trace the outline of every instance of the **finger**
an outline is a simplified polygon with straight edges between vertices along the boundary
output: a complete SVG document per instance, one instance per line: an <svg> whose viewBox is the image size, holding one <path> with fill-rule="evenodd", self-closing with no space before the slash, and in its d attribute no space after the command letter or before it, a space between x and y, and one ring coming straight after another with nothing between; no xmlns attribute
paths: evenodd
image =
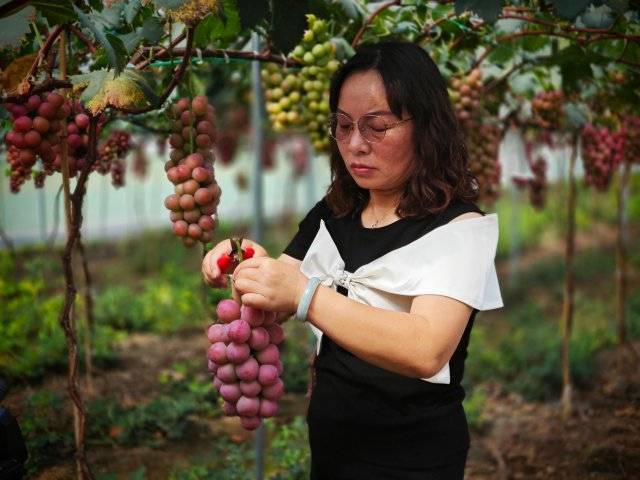
<svg viewBox="0 0 640 480"><path fill-rule="evenodd" d="M258 282L254 280L245 278L236 279L234 283L236 289L237 289L242 293L257 293L262 295L265 294L265 289L263 285Z"/></svg>
<svg viewBox="0 0 640 480"><path fill-rule="evenodd" d="M255 293L246 293L241 296L241 300L243 305L262 310L266 310L268 306L268 300L263 296L259 294Z"/></svg>
<svg viewBox="0 0 640 480"><path fill-rule="evenodd" d="M262 275L258 269L254 268L247 268L240 271L234 271L233 278L237 280L240 279L249 279L261 283Z"/></svg>
<svg viewBox="0 0 640 480"><path fill-rule="evenodd" d="M270 258L268 257L262 257L256 258L254 257L249 259L242 261L236 268L235 272L241 271L247 268L258 268Z"/></svg>

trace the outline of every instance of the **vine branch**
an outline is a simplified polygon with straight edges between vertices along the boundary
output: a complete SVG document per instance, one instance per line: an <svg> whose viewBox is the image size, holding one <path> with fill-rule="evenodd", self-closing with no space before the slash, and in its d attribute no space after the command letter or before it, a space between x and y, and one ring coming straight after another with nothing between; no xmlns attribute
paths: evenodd
<svg viewBox="0 0 640 480"><path fill-rule="evenodd" d="M370 14L370 15L365 21L354 37L352 41L351 46L355 48L357 44L358 44L366 29L373 21L376 17L384 11L392 6L399 5L401 4L401 0L392 0L383 4Z"/></svg>

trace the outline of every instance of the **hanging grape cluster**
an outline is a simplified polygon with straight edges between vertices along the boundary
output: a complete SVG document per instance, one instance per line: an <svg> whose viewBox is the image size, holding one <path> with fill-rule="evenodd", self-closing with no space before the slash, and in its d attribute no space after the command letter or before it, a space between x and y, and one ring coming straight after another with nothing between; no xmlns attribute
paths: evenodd
<svg viewBox="0 0 640 480"><path fill-rule="evenodd" d="M261 71L262 80L265 91L266 108L272 128L275 133L281 133L288 129L297 127L301 125L302 118L301 114L302 86L302 80L299 76L295 74L293 69L288 69L282 68L274 64L267 64Z"/></svg>
<svg viewBox="0 0 640 480"><path fill-rule="evenodd" d="M65 102L65 98L55 92L29 96L23 103L6 104L5 108L11 113L12 129L4 136L8 152L7 157L10 168L10 188L12 192L17 193L22 185L34 174L37 180L36 185L43 186L44 176L52 174L56 170L60 169L60 151L62 121L68 117L72 111L70 102ZM72 140L75 145L81 146L86 139L79 135L80 130L76 125L76 131L74 135L69 135L68 141ZM76 169L75 160L70 155L70 174L75 175ZM32 171L38 158L41 159L43 168L38 172Z"/></svg>
<svg viewBox="0 0 640 480"><path fill-rule="evenodd" d="M546 202L547 184L546 169L547 171L547 163L542 156L537 156L536 159L529 163L530 168L533 174L533 178L516 175L512 179L513 181L519 189L526 189L529 195L529 199L533 207L537 209L543 208Z"/></svg>
<svg viewBox="0 0 640 480"><path fill-rule="evenodd" d="M483 91L481 69L473 69L466 78L452 78L449 93L456 115L466 140L469 157L469 168L478 181L480 202L493 203L499 195L501 168L498 158L498 152L501 139L498 123L482 106L480 100Z"/></svg>
<svg viewBox="0 0 640 480"><path fill-rule="evenodd" d="M623 131L612 132L608 127L599 127L588 122L583 128L581 133L582 143L582 156L585 173L585 184L591 186L595 186L598 190L603 191L607 189L613 174L615 170L624 157L625 141L625 136Z"/></svg>
<svg viewBox="0 0 640 480"><path fill-rule="evenodd" d="M133 146L130 133L123 130L112 130L106 140L98 147L98 161L91 167L96 171L104 175L110 173L112 180L112 185L118 188L124 185L124 180L125 168L124 159Z"/></svg>
<svg viewBox="0 0 640 480"><path fill-rule="evenodd" d="M173 223L173 232L182 239L186 246L193 246L197 240L208 244L213 238L213 232L217 222L216 210L220 200L221 190L215 179L213 164L214 158L212 150L215 140L215 117L214 110L205 96L197 96L192 99L182 98L173 105L172 112L174 120L173 132L169 140L171 146L170 159L165 165L167 177L175 186L175 192L165 199L165 207L171 211L170 218Z"/></svg>
<svg viewBox="0 0 640 480"><path fill-rule="evenodd" d="M285 68L271 64L262 69L262 78L265 89L266 107L273 130L278 134L289 129L304 128L309 135L314 149L318 152L327 152L329 147L328 127L329 111L329 92L330 76L340 67L335 55L336 49L330 40L330 35L326 21L307 14L308 29L304 33L302 42L292 51L291 57L302 65L302 69Z"/></svg>
<svg viewBox="0 0 640 480"><path fill-rule="evenodd" d="M541 127L547 129L555 129L559 128L563 113L564 93L558 89L551 91L545 91L537 93L531 103L534 122Z"/></svg>
<svg viewBox="0 0 640 480"><path fill-rule="evenodd" d="M622 118L622 128L625 134L625 145L624 160L632 164L640 164L640 117L627 115Z"/></svg>
<svg viewBox="0 0 640 480"><path fill-rule="evenodd" d="M248 430L255 430L261 423L263 418L273 417L277 414L279 406L278 402L284 393L284 384L281 377L283 369L278 346L284 339L284 332L280 325L275 322L276 317L275 312L267 312L242 305L231 299L224 299L217 304L217 317L222 322L211 325L208 330L208 338L211 344L207 352L208 362L208 369L214 376L213 385L224 400L223 411L227 416L239 416L242 427Z"/></svg>

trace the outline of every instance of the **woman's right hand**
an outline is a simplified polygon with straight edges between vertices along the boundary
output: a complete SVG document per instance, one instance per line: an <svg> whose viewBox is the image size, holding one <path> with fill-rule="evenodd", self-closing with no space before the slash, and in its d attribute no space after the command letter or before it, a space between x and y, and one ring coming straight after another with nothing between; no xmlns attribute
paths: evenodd
<svg viewBox="0 0 640 480"><path fill-rule="evenodd" d="M207 284L215 288L226 288L228 285L227 275L222 273L216 262L220 256L224 254L230 254L232 250L231 239L225 239L220 242L211 249L203 258L202 267L203 278ZM243 239L241 246L244 249L250 247L254 249L254 257L269 257L267 252L260 244L248 239Z"/></svg>

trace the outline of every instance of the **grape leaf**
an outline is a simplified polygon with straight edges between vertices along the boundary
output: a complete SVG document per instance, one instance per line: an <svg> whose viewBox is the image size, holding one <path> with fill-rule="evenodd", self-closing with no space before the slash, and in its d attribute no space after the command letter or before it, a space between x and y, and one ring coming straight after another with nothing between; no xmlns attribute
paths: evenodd
<svg viewBox="0 0 640 480"><path fill-rule="evenodd" d="M495 22L500 14L502 9L502 0L455 0L455 11L457 15L460 15L466 11L469 10L474 12L486 22L491 23Z"/></svg>
<svg viewBox="0 0 640 480"><path fill-rule="evenodd" d="M125 21L129 24L133 23L134 20L141 8L141 0L129 0L124 7L124 15Z"/></svg>
<svg viewBox="0 0 640 480"><path fill-rule="evenodd" d="M156 7L157 8L176 9L184 4L189 0L154 0Z"/></svg>
<svg viewBox="0 0 640 480"><path fill-rule="evenodd" d="M231 41L235 39L240 31L240 19L239 14L232 0L222 0L219 4L222 12L218 15L213 14L205 16L207 17L197 25L194 37L194 44L198 47L204 47L211 43L217 43L220 41Z"/></svg>
<svg viewBox="0 0 640 480"><path fill-rule="evenodd" d="M591 0L550 0L559 16L566 19L571 20L575 19L580 12L584 11L587 6L593 1Z"/></svg>
<svg viewBox="0 0 640 480"><path fill-rule="evenodd" d="M35 7L37 11L43 15L51 25L58 25L78 20L70 0L33 0L29 3Z"/></svg>
<svg viewBox="0 0 640 480"><path fill-rule="evenodd" d="M269 17L269 0L237 0L237 7L240 19L241 27L244 30L253 28Z"/></svg>
<svg viewBox="0 0 640 480"><path fill-rule="evenodd" d="M158 43L162 36L164 32L163 26L159 18L154 16L152 16L145 19L141 28L140 32L143 38L147 40L151 43Z"/></svg>
<svg viewBox="0 0 640 480"><path fill-rule="evenodd" d="M364 17L365 13L363 8L360 3L355 0L339 0L334 3L337 3L343 11L349 18L357 21Z"/></svg>
<svg viewBox="0 0 640 480"><path fill-rule="evenodd" d="M604 0L603 3L609 7L614 13L618 14L622 14L626 12L629 8L629 4L628 0Z"/></svg>
<svg viewBox="0 0 640 480"><path fill-rule="evenodd" d="M294 48L300 41L307 25L306 14L308 11L308 0L272 0L272 23L270 31L270 36L273 41L276 48L282 52L288 52Z"/></svg>
<svg viewBox="0 0 640 480"><path fill-rule="evenodd" d="M35 9L30 6L24 8L11 16L0 18L0 47L19 47L25 36L29 31L29 21L35 17Z"/></svg>
<svg viewBox="0 0 640 480"><path fill-rule="evenodd" d="M501 44L490 53L487 59L491 62L498 64L504 64L513 58L515 53L515 49L510 45L505 44Z"/></svg>
<svg viewBox="0 0 640 480"><path fill-rule="evenodd" d="M355 51L349 42L345 38L341 37L333 37L330 42L336 46L336 57L340 60L344 60L348 59L354 55Z"/></svg>
<svg viewBox="0 0 640 480"><path fill-rule="evenodd" d="M591 7L585 12L581 16L582 23L588 28L607 29L613 24L614 20L609 7L605 5L597 7Z"/></svg>
<svg viewBox="0 0 640 480"><path fill-rule="evenodd" d="M74 6L75 11L78 16L81 25L91 32L94 38L104 49L109 65L115 69L115 73L118 74L123 70L127 62L127 51L125 46L121 39L112 34L104 32L100 21L95 22L95 17L99 15L94 13L91 18L81 10Z"/></svg>
<svg viewBox="0 0 640 480"><path fill-rule="evenodd" d="M139 106L145 101L153 104L157 103L157 97L142 74L134 69L128 68L123 71L121 75L116 76L114 71L99 70L85 74L70 76L74 91L84 90L79 98L90 112L95 115L103 111L108 107L123 108L129 108Z"/></svg>

